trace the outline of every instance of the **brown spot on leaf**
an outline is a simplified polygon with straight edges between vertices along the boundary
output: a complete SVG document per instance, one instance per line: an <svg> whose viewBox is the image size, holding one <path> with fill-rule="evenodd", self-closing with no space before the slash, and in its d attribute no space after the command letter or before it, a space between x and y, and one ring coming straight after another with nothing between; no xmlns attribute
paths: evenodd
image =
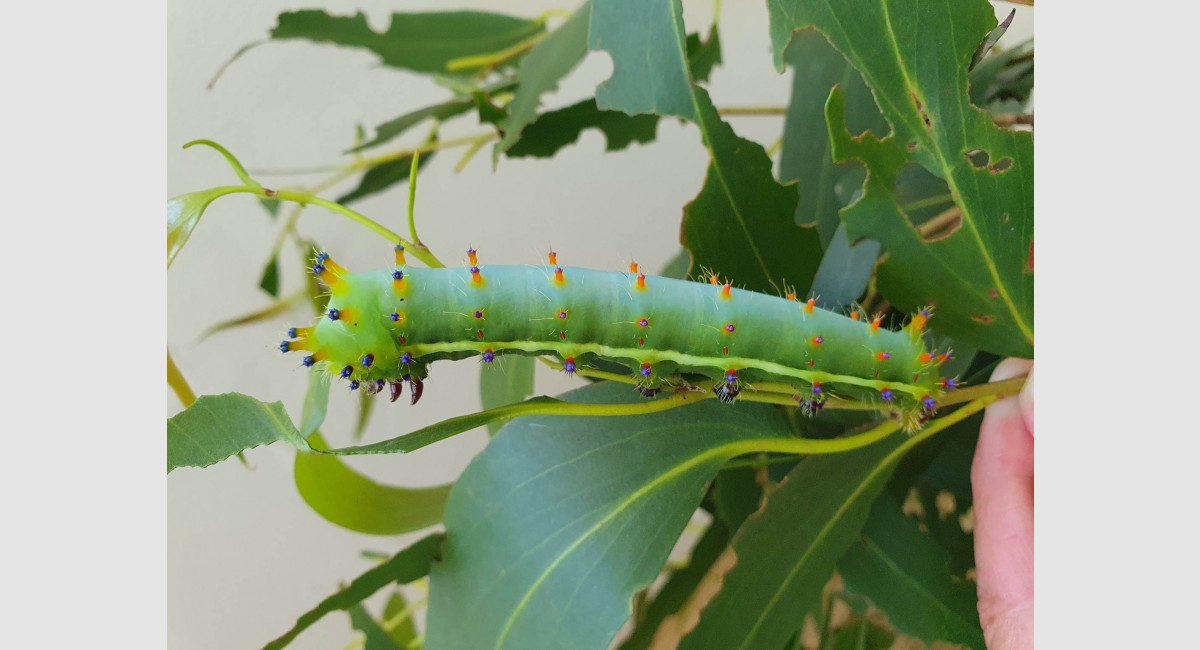
<svg viewBox="0 0 1200 650"><path fill-rule="evenodd" d="M911 141L907 143L906 147L909 152L914 152L917 148L917 144L915 141Z"/></svg>
<svg viewBox="0 0 1200 650"><path fill-rule="evenodd" d="M1031 241L1027 258L1026 265L1026 271L1030 273L1034 273L1034 245L1033 241Z"/></svg>
<svg viewBox="0 0 1200 650"><path fill-rule="evenodd" d="M927 112L925 111L922 103L915 93L910 93L910 96L913 100L917 110L925 124L926 130L931 130L931 119Z"/></svg>
<svg viewBox="0 0 1200 650"><path fill-rule="evenodd" d="M994 299L999 298L1000 294L997 288L992 288L987 291L988 297Z"/></svg>
<svg viewBox="0 0 1200 650"><path fill-rule="evenodd" d="M1003 173L1012 167L1012 159L1006 157L995 163L987 166L987 168L991 173L996 174Z"/></svg>
<svg viewBox="0 0 1200 650"><path fill-rule="evenodd" d="M1010 217L1009 213L1003 213L1001 216L1001 220L1003 223L1007 223L1010 221Z"/></svg>
<svg viewBox="0 0 1200 650"><path fill-rule="evenodd" d="M996 319L994 315L974 315L970 318L975 321L983 325L989 325L994 323Z"/></svg>
<svg viewBox="0 0 1200 650"><path fill-rule="evenodd" d="M939 520L944 520L955 512L957 508L957 501L955 495L951 492L947 490L940 490L935 497L935 505L938 512Z"/></svg>

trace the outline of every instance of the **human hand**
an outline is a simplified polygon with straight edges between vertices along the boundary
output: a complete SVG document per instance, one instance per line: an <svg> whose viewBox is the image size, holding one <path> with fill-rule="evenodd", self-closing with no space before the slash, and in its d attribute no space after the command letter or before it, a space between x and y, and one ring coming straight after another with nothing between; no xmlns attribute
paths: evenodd
<svg viewBox="0 0 1200 650"><path fill-rule="evenodd" d="M971 470L974 510L974 540L979 601L978 608L988 650L1023 650L1033 648L1033 575L1034 559L1033 538L1034 450L1033 361L1006 358L994 371L991 380L998 381L1028 373L1028 379L1020 395L998 401L986 409Z"/></svg>

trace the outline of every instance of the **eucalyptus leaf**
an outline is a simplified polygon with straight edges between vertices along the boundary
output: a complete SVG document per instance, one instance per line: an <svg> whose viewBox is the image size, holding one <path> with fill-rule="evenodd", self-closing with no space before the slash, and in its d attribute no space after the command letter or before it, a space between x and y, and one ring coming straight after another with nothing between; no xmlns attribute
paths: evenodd
<svg viewBox="0 0 1200 650"><path fill-rule="evenodd" d="M311 449L289 418L281 402L265 403L241 393L227 393L218 395L203 395L190 406L167 420L167 473L179 467L206 467L246 450L284 439L303 451Z"/></svg>
<svg viewBox="0 0 1200 650"><path fill-rule="evenodd" d="M511 355L504 358L503 363L482 364L480 388L482 405L485 410L520 402L533 394L535 358L517 355ZM499 421L492 421L487 424L489 435L495 435L503 424Z"/></svg>
<svg viewBox="0 0 1200 650"><path fill-rule="evenodd" d="M336 611L347 611L389 584L406 584L428 574L432 563L440 556L444 537L440 532L423 538L407 548L397 553L385 562L369 570L352 580L350 584L320 602L317 606L300 616L295 625L284 634L264 646L262 650L279 650L285 647L301 633L329 613Z"/></svg>
<svg viewBox="0 0 1200 650"><path fill-rule="evenodd" d="M403 649L418 636L411 610L407 616L398 624L392 626L387 631L392 640ZM387 624L410 608L401 592L398 590L389 597L381 616L385 628L389 628Z"/></svg>
<svg viewBox="0 0 1200 650"><path fill-rule="evenodd" d="M836 162L860 161L870 169L862 198L840 214L852 242L868 236L880 242L889 256L878 270L880 291L898 308L911 311L930 304L938 305L938 329L946 334L1003 355L1032 356L1033 274L1027 263L1033 240L1033 136L996 127L989 114L972 106L968 96L968 62L996 24L993 6L985 0L967 0L951 3L885 3L857 0L822 5L796 0L769 0L770 30L776 65L782 67L784 52L795 30L817 27L862 75L893 132L886 137L869 134L856 138L846 130L846 97L841 91L832 92L825 108ZM961 211L960 226L938 240L927 241L900 208L894 193L897 173L912 160L946 182ZM979 151L987 154L986 164L969 155Z"/></svg>
<svg viewBox="0 0 1200 650"><path fill-rule="evenodd" d="M336 202L346 205L386 190L395 185L408 181L412 168L413 156L404 156L372 167L365 172L358 185L351 191L338 198ZM421 155L417 165L419 169L427 165L429 161L433 159L435 152L430 151Z"/></svg>
<svg viewBox="0 0 1200 650"><path fill-rule="evenodd" d="M299 453L295 457L294 476L298 493L312 509L325 519L343 528L364 534L381 535L394 535L417 531L441 522L443 507L453 485L445 485L427 488L402 488L378 483L352 469L341 459L333 455ZM315 446L324 447L325 443L318 431L309 438Z"/></svg>
<svg viewBox="0 0 1200 650"><path fill-rule="evenodd" d="M445 522L448 533L444 559L432 572L427 639L428 647L483 648L605 647L630 613L632 595L654 579L712 478L724 462L766 440L791 436L786 422L774 409L745 404L733 409L712 400L673 412L630 418L525 417L505 427L465 471L447 503ZM564 395L574 401L603 404L640 400L626 386L609 382L589 386Z"/></svg>
<svg viewBox="0 0 1200 650"><path fill-rule="evenodd" d="M168 269L178 253L184 246L209 204L217 198L243 190L239 187L216 187L210 189L189 193L169 199L167 203L167 263Z"/></svg>
<svg viewBox="0 0 1200 650"><path fill-rule="evenodd" d="M277 24L270 33L273 40L299 39L362 49L375 53L384 65L427 73L443 73L448 71L448 64L456 59L501 52L541 33L545 27L542 22L495 13L474 11L427 12L419 13L392 13L390 27L382 33L371 30L364 13L359 12L352 16L333 16L322 10L301 10L279 14Z"/></svg>
<svg viewBox="0 0 1200 650"><path fill-rule="evenodd" d="M352 605L348 610L351 626L355 630L361 632L364 636L363 650L404 650L390 636L384 628L376 621L372 617L361 604Z"/></svg>

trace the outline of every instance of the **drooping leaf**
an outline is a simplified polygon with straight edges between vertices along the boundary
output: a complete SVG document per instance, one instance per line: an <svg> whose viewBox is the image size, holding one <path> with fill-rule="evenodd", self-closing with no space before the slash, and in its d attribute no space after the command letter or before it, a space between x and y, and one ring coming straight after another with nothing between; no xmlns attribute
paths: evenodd
<svg viewBox="0 0 1200 650"><path fill-rule="evenodd" d="M284 439L302 450L309 448L287 415L281 402L265 403L243 394L202 395L189 407L167 420L167 473L179 467L206 467L243 451Z"/></svg>
<svg viewBox="0 0 1200 650"><path fill-rule="evenodd" d="M350 468L342 459L332 455L299 453L295 456L294 477L299 494L315 512L330 522L347 529L366 534L381 535L395 535L420 530L439 523L442 518L442 512L452 484L427 488L401 488L378 483ZM310 439L317 447L324 447L325 443L319 432L314 432Z"/></svg>
<svg viewBox="0 0 1200 650"><path fill-rule="evenodd" d="M326 373L312 372L310 376L305 398L302 404L300 434L306 439L320 427L324 421L327 411L330 386L330 381Z"/></svg>
<svg viewBox="0 0 1200 650"><path fill-rule="evenodd" d="M219 332L240 326L264 321L286 313L306 303L308 299L308 293L303 290L292 294L287 297L273 302L267 306L244 315L220 322L209 327L199 336L198 340L203 340Z"/></svg>
<svg viewBox="0 0 1200 650"><path fill-rule="evenodd" d="M769 0L772 42L777 66L782 66L784 51L794 31L815 25L863 76L893 132L885 138L871 134L855 139L846 129L844 93L831 93L826 112L836 162L859 160L870 170L862 198L841 213L851 241L868 236L881 242L889 258L878 270L880 291L898 308L911 311L928 304L938 305L939 331L998 354L1032 356L1033 275L1027 264L1033 236L1033 136L996 127L988 113L972 106L968 97L968 66L970 58L996 23L992 5L984 0L954 2L882 3L862 0L817 5L796 0ZM946 182L961 211L961 227L936 241L926 241L899 207L894 193L897 174L909 160L915 161ZM981 162L975 151L986 153L987 162Z"/></svg>
<svg viewBox="0 0 1200 650"><path fill-rule="evenodd" d="M1015 8L1010 11L1008 16L989 32L985 39L981 42L978 48L973 55L969 66L969 70L973 70L991 51L1010 26L1016 14Z"/></svg>
<svg viewBox="0 0 1200 650"><path fill-rule="evenodd" d="M711 493L716 510L715 514L718 520L722 521L732 533L736 532L745 521L760 507L764 488L758 483L757 468L747 466L725 469L719 473L714 481Z"/></svg>
<svg viewBox="0 0 1200 650"><path fill-rule="evenodd" d="M501 52L539 34L544 28L544 22L489 12L465 11L409 13L393 12L389 28L383 33L372 31L363 12L350 16L332 16L322 10L302 10L281 13L271 35L274 40L299 39L365 49L378 55L383 65L429 73L445 73L449 62L464 57Z"/></svg>
<svg viewBox="0 0 1200 650"><path fill-rule="evenodd" d="M374 138L351 149L346 153L358 152L384 144L401 135L413 127L428 119L446 120L469 111L476 106L473 97L457 98L410 112L376 126Z"/></svg>
<svg viewBox="0 0 1200 650"><path fill-rule="evenodd" d="M634 630L627 641L620 646L620 650L642 650L650 647L654 636L664 619L680 610L719 555L726 548L731 532L721 521L714 521L696 543L686 566L672 573L666 583L646 608L645 618L634 622Z"/></svg>
<svg viewBox="0 0 1200 650"><path fill-rule="evenodd" d="M481 400L483 409L490 409L523 401L533 394L535 358L516 355L504 357L503 364L497 363L481 366ZM496 435L503 423L494 421L487 424L489 435Z"/></svg>
<svg viewBox="0 0 1200 650"><path fill-rule="evenodd" d="M273 297L278 297L279 287L279 270L278 257L273 256L265 267L259 281L259 287ZM278 206L278 202L269 202L273 205Z"/></svg>
<svg viewBox="0 0 1200 650"><path fill-rule="evenodd" d="M699 626L682 640L681 648L722 648L735 649L781 647L802 625L805 612L818 611L821 591L834 570L836 562L856 538L876 497L880 493L911 438L894 434L880 442L852 452L812 457L799 463L768 498L765 507L741 526L732 543L738 561L724 577L723 588L700 614Z"/></svg>
<svg viewBox="0 0 1200 650"><path fill-rule="evenodd" d="M412 156L406 156L383 163L367 170L355 189L340 197L337 202L345 205L383 191L395 185L408 180L412 166ZM418 163L418 169L424 167L434 156L434 152L428 152L420 156Z"/></svg>
<svg viewBox="0 0 1200 650"><path fill-rule="evenodd" d="M795 189L779 185L773 178L772 163L762 146L737 136L718 114L706 91L693 83L688 60L680 0L595 0L591 28L591 48L607 50L613 61L613 76L597 88L597 105L603 109L620 110L630 114L651 113L680 117L695 122L712 157L704 185L696 198L686 206L680 239L693 256L692 276L699 276L701 269L715 272L749 290L781 293L788 284L808 288L820 262L821 246L815 230L798 228L793 220L797 199Z"/></svg>
<svg viewBox="0 0 1200 650"><path fill-rule="evenodd" d="M315 607L299 617L295 625L280 637L265 645L263 650L279 650L285 647L302 632L330 612L341 610L345 611L369 597L390 583L405 584L429 574L430 564L440 556L444 537L440 532L428 536L392 556L388 561L369 570L352 580L349 585L323 600Z"/></svg>
<svg viewBox="0 0 1200 650"><path fill-rule="evenodd" d="M886 493L877 500L859 538L838 562L838 568L848 591L864 597L888 615L888 621L900 631L929 643L940 641L964 645L980 650L985 648L977 610L974 583L952 584L948 555L934 541L920 532L915 524L901 513L900 504Z"/></svg>
<svg viewBox="0 0 1200 650"><path fill-rule="evenodd" d="M494 158L512 147L521 137L521 132L536 118L541 96L556 89L560 79L576 67L586 54L588 30L591 11L590 2L584 2L563 25L537 43L521 61L517 69L518 86L508 107L508 115L498 124L504 135L495 148Z"/></svg>
<svg viewBox="0 0 1200 650"><path fill-rule="evenodd" d="M621 112L598 110L594 99L588 99L565 108L545 113L524 129L522 136L505 154L509 157L552 157L561 149L577 141L581 133L588 128L598 128L606 137L606 151L616 151L627 147L634 142L645 143L655 140L658 121L657 116L647 115L631 116Z"/></svg>
<svg viewBox="0 0 1200 650"><path fill-rule="evenodd" d="M364 391L359 396L359 405L358 414L353 432L353 438L356 442L361 439L369 422L370 415L377 400L369 393Z"/></svg>
<svg viewBox="0 0 1200 650"><path fill-rule="evenodd" d="M678 279L686 279L691 265L691 254L685 249L681 249L676 255L670 259L658 274L664 277Z"/></svg>
<svg viewBox="0 0 1200 650"><path fill-rule="evenodd" d="M241 191L239 187L216 187L210 189L189 193L169 199L167 203L167 267L169 268L178 253L186 243L190 235L210 203L221 196Z"/></svg>
<svg viewBox="0 0 1200 650"><path fill-rule="evenodd" d="M786 422L773 409L744 404L733 410L711 400L675 412L631 418L522 418L505 427L463 473L447 505L445 520L448 533L444 559L431 573L428 647L481 648L537 648L549 646L604 647L629 615L632 595L653 580L703 494L704 488L725 460L771 440L790 436ZM565 395L575 401L608 404L640 399L624 385L602 382Z"/></svg>
<svg viewBox="0 0 1200 650"><path fill-rule="evenodd" d="M401 646L397 645L384 628L372 618L360 602L350 607L348 612L352 628L364 634L363 650L404 650Z"/></svg>

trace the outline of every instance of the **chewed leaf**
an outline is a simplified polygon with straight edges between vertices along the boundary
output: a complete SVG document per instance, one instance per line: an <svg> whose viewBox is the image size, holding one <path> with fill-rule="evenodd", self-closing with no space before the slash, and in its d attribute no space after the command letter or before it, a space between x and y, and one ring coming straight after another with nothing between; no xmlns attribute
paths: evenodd
<svg viewBox="0 0 1200 650"><path fill-rule="evenodd" d="M658 117L653 115L631 115L618 111L604 111L598 109L594 99L587 99L571 106L544 113L524 129L520 139L506 152L506 157L551 157L561 149L577 141L583 131L590 128L600 129L606 139L606 151L617 151L636 143L652 142L656 136Z"/></svg>
<svg viewBox="0 0 1200 650"><path fill-rule="evenodd" d="M508 115L498 124L505 134L494 150L497 156L510 148L520 139L522 130L536 118L541 96L556 89L560 79L572 70L583 58L587 51L588 28L591 9L590 2L585 2L564 24L534 46L517 67L517 76L520 82L508 107Z"/></svg>
<svg viewBox="0 0 1200 650"><path fill-rule="evenodd" d="M893 133L853 136L845 127L843 94L831 94L826 110L836 162L859 160L869 169L863 197L842 213L851 241L867 236L880 241L889 258L879 269L879 289L897 308L912 311L930 304L937 305L937 330L1001 355L1032 356L1033 347L1033 276L1027 262L1033 238L1033 144L1031 134L998 128L988 113L973 106L968 96L969 66L973 54L996 25L993 7L986 1L899 3L855 0L822 5L793 0L769 0L772 41L777 66L782 66L784 51L794 31L816 26L863 76ZM907 217L894 198L897 173L911 160L945 181L962 214L959 228L930 243ZM976 151L987 153L990 162L979 168L969 154Z"/></svg>
<svg viewBox="0 0 1200 650"><path fill-rule="evenodd" d="M365 49L378 55L384 65L429 73L445 73L451 61L471 56L501 52L543 32L543 22L494 13L470 11L408 13L392 13L390 27L383 33L376 32L368 25L366 15L360 12L352 16L333 16L321 10L301 10L279 14L277 26L271 32L271 39L303 39Z"/></svg>
<svg viewBox="0 0 1200 650"><path fill-rule="evenodd" d="M285 411L281 402L265 403L243 394L202 395L188 408L169 419L167 423L167 449L168 473L179 467L206 467L243 451L284 439L302 450L309 450L308 443L302 438Z"/></svg>

